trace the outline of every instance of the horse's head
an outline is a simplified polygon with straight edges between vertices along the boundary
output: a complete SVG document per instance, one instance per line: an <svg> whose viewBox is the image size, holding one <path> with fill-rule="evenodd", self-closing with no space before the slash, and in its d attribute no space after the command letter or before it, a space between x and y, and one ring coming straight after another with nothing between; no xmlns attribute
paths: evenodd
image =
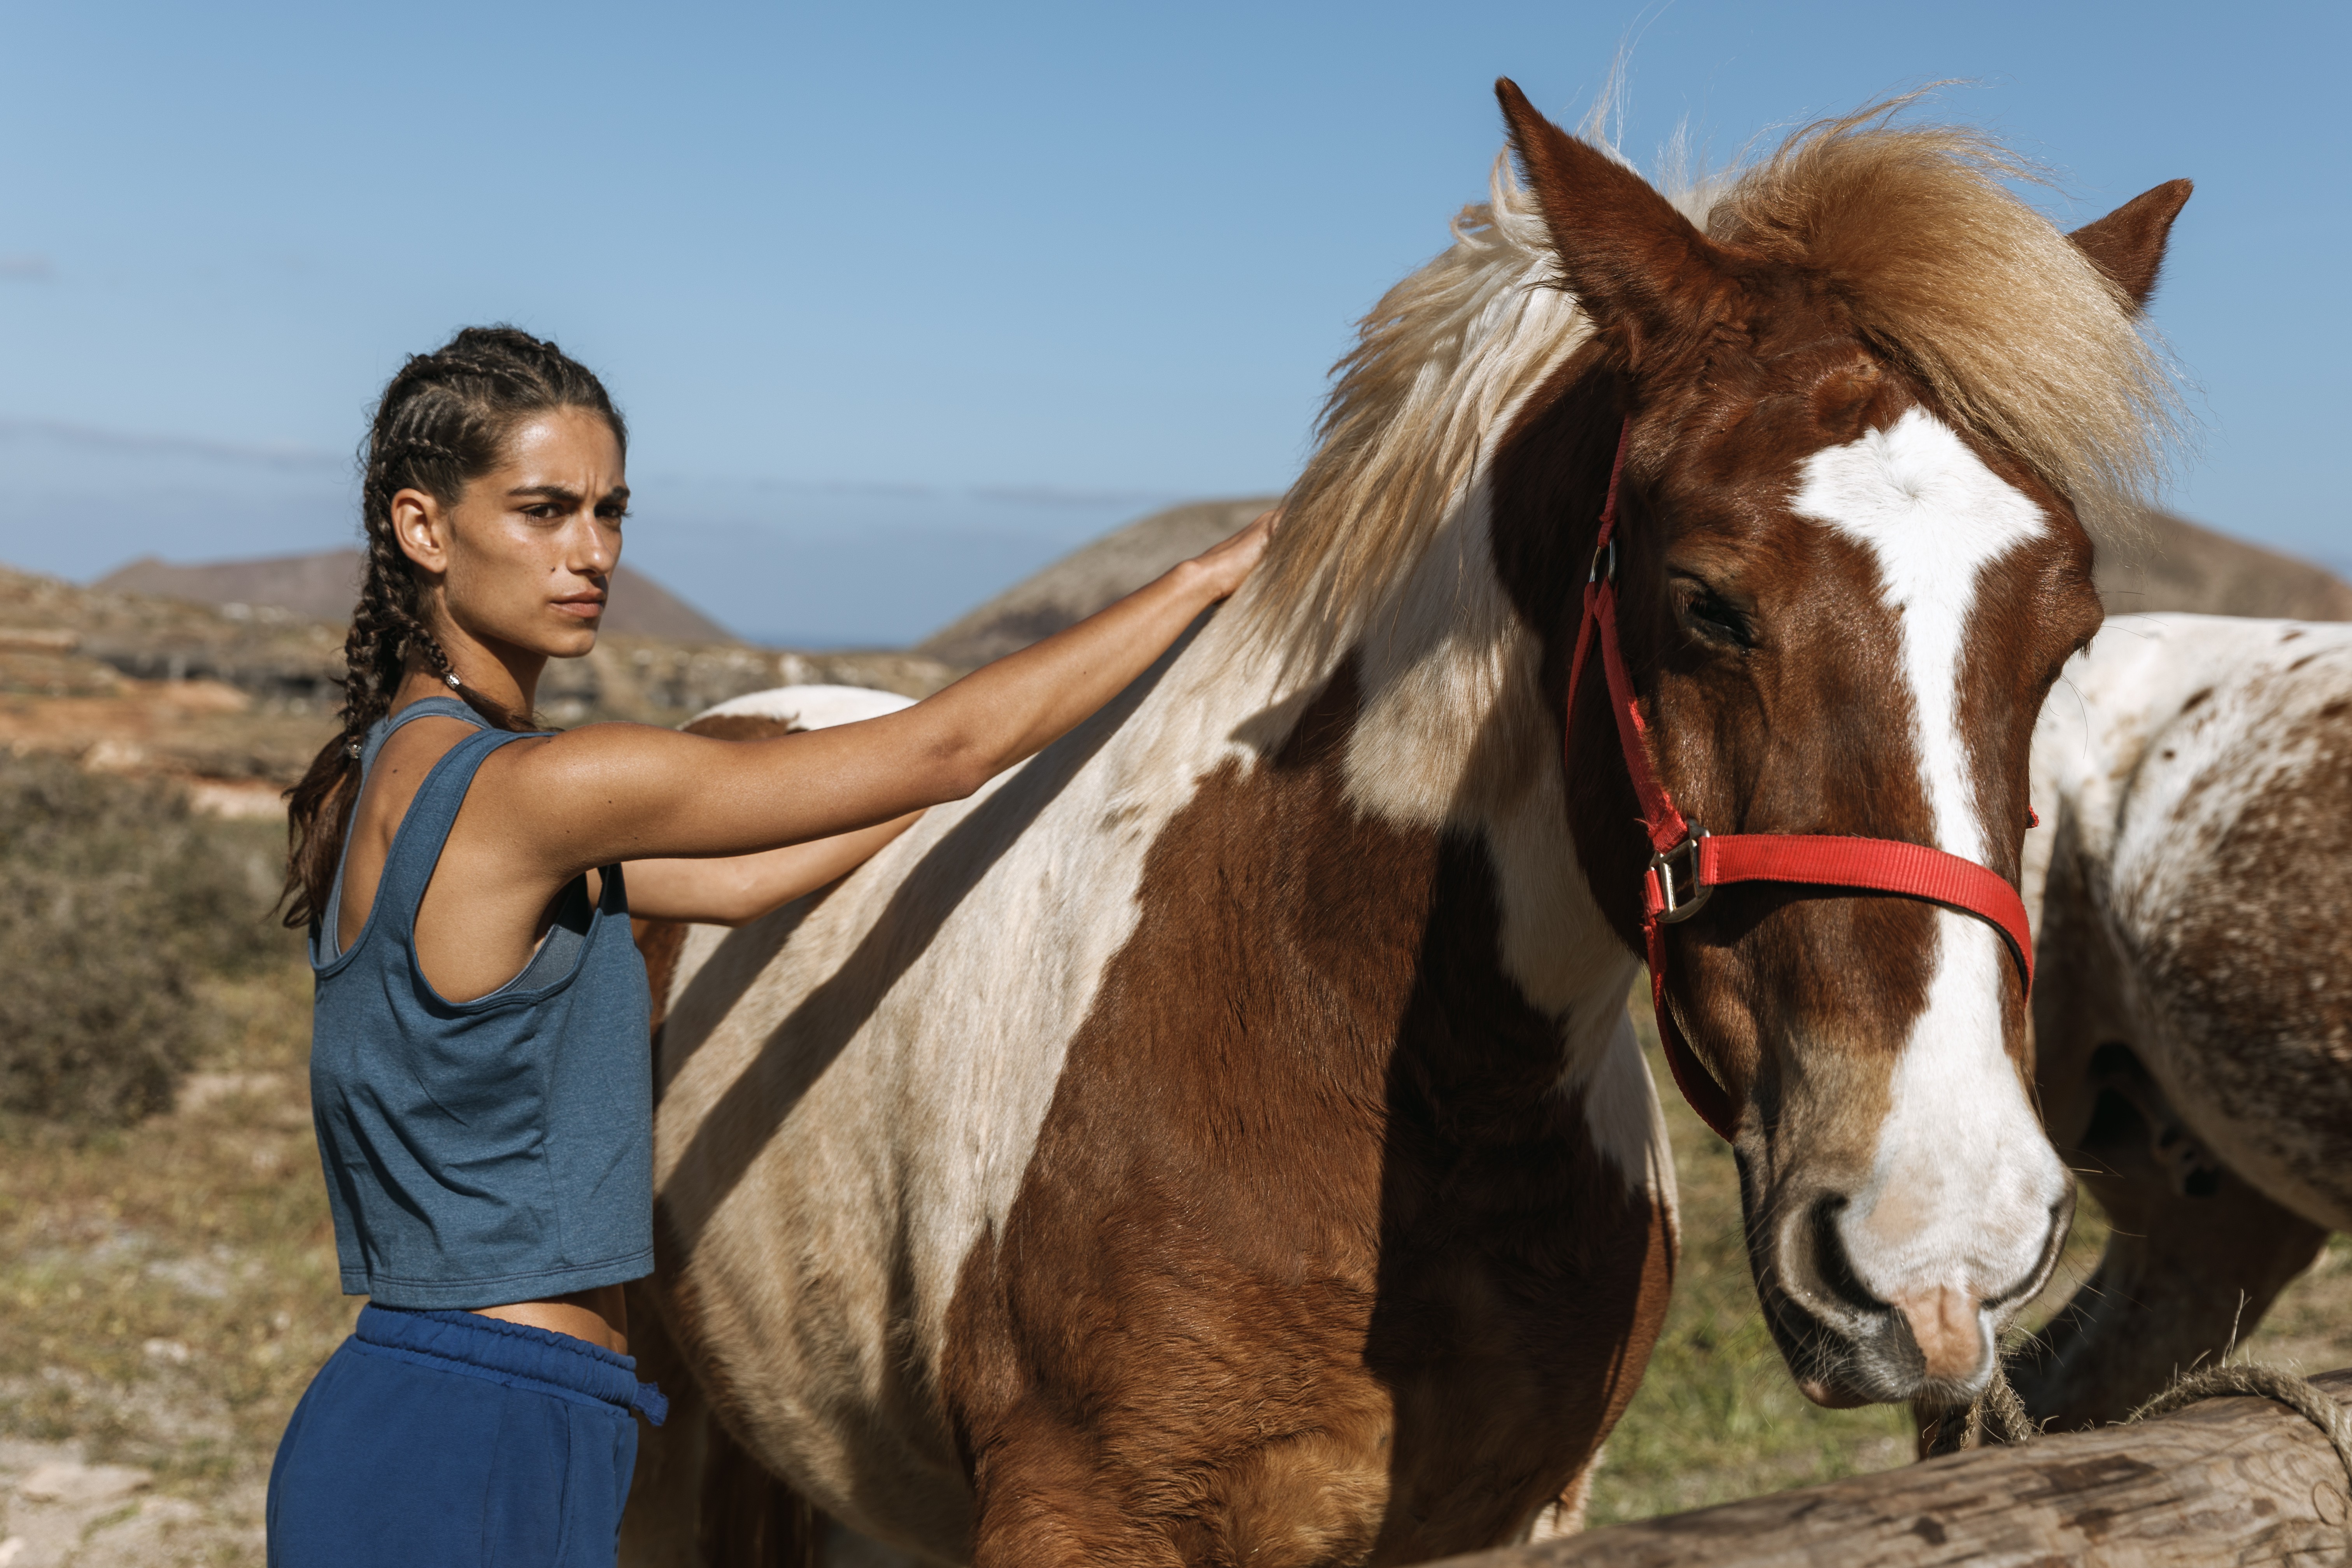
<svg viewBox="0 0 2352 1568"><path fill-rule="evenodd" d="M1594 322L1594 335L1527 406L1495 471L1497 562L1523 612L1547 634L1549 677L1561 691L1612 448L1624 434L1616 563L1622 644L1660 777L1689 818L1714 833L1856 836L1939 847L2014 880L2026 826L2030 731L2060 667L2100 625L2090 542L2075 509L2131 470L2152 383L2132 317L2151 289L2185 182L2157 189L2067 240L2010 195L1964 135L1851 121L1801 135L1719 200L1702 231L1629 169L1544 121L1507 81L1500 89L1515 146L1550 231L1561 280ZM1779 883L1723 888L1696 917L1667 928L1671 1009L1733 1105L1753 1268L1772 1329L1803 1389L1822 1403L1967 1398L1984 1384L1998 1331L2050 1274L2073 1211L2073 1183L2038 1124L2023 984L2001 937L1986 922L1920 900ZM1592 894L1636 948L1649 854L1604 683L1588 669L1570 716L1569 808Z"/></svg>

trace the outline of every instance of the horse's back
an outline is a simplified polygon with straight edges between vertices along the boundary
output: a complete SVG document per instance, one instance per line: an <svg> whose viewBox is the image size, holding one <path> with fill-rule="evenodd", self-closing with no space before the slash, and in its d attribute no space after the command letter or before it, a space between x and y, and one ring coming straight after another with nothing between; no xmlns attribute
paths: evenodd
<svg viewBox="0 0 2352 1568"><path fill-rule="evenodd" d="M2111 705L2126 733L2110 750L2115 787L2103 900L2147 1019L2141 1052L2173 1104L2216 1154L2274 1201L2329 1228L2352 1228L2352 858L2341 843L2352 813L2352 626L2180 615L2126 618L2102 635L2086 665L2084 700Z"/></svg>

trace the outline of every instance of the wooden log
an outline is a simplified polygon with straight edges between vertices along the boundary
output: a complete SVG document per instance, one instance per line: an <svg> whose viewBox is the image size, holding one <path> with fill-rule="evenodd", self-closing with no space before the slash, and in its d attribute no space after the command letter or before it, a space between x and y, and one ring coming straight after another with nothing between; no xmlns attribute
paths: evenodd
<svg viewBox="0 0 2352 1568"><path fill-rule="evenodd" d="M1887 1472L1588 1532L1559 1542L1448 1559L1448 1568L1808 1568L1964 1563L2008 1568L2156 1568L2352 1562L2352 1495L2344 1464L2316 1426L2270 1399L2234 1397L2209 1400L2162 1419L2043 1438L2021 1447L1979 1449ZM2352 1370L2312 1380L2340 1404L2352 1405Z"/></svg>

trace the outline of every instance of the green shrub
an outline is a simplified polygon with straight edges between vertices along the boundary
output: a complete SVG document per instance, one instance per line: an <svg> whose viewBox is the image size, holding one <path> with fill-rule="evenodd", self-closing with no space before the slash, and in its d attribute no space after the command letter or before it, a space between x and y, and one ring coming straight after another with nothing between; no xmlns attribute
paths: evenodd
<svg viewBox="0 0 2352 1568"><path fill-rule="evenodd" d="M241 973L288 952L288 937L267 918L277 883L273 833L257 825L223 823L193 814L184 792L169 784L87 773L62 757L0 755L0 1112L79 1124L119 1124L169 1107L176 1082L202 1046L205 1015L194 993L204 975Z"/></svg>

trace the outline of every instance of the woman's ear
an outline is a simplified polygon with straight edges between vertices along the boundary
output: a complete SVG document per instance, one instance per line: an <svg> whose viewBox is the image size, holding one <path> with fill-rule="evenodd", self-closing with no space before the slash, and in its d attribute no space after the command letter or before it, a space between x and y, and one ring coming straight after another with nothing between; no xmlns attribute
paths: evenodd
<svg viewBox="0 0 2352 1568"><path fill-rule="evenodd" d="M403 489L394 494L389 507L394 533L404 554L419 568L436 574L446 572L448 563L447 518L438 500L428 493L415 489Z"/></svg>

